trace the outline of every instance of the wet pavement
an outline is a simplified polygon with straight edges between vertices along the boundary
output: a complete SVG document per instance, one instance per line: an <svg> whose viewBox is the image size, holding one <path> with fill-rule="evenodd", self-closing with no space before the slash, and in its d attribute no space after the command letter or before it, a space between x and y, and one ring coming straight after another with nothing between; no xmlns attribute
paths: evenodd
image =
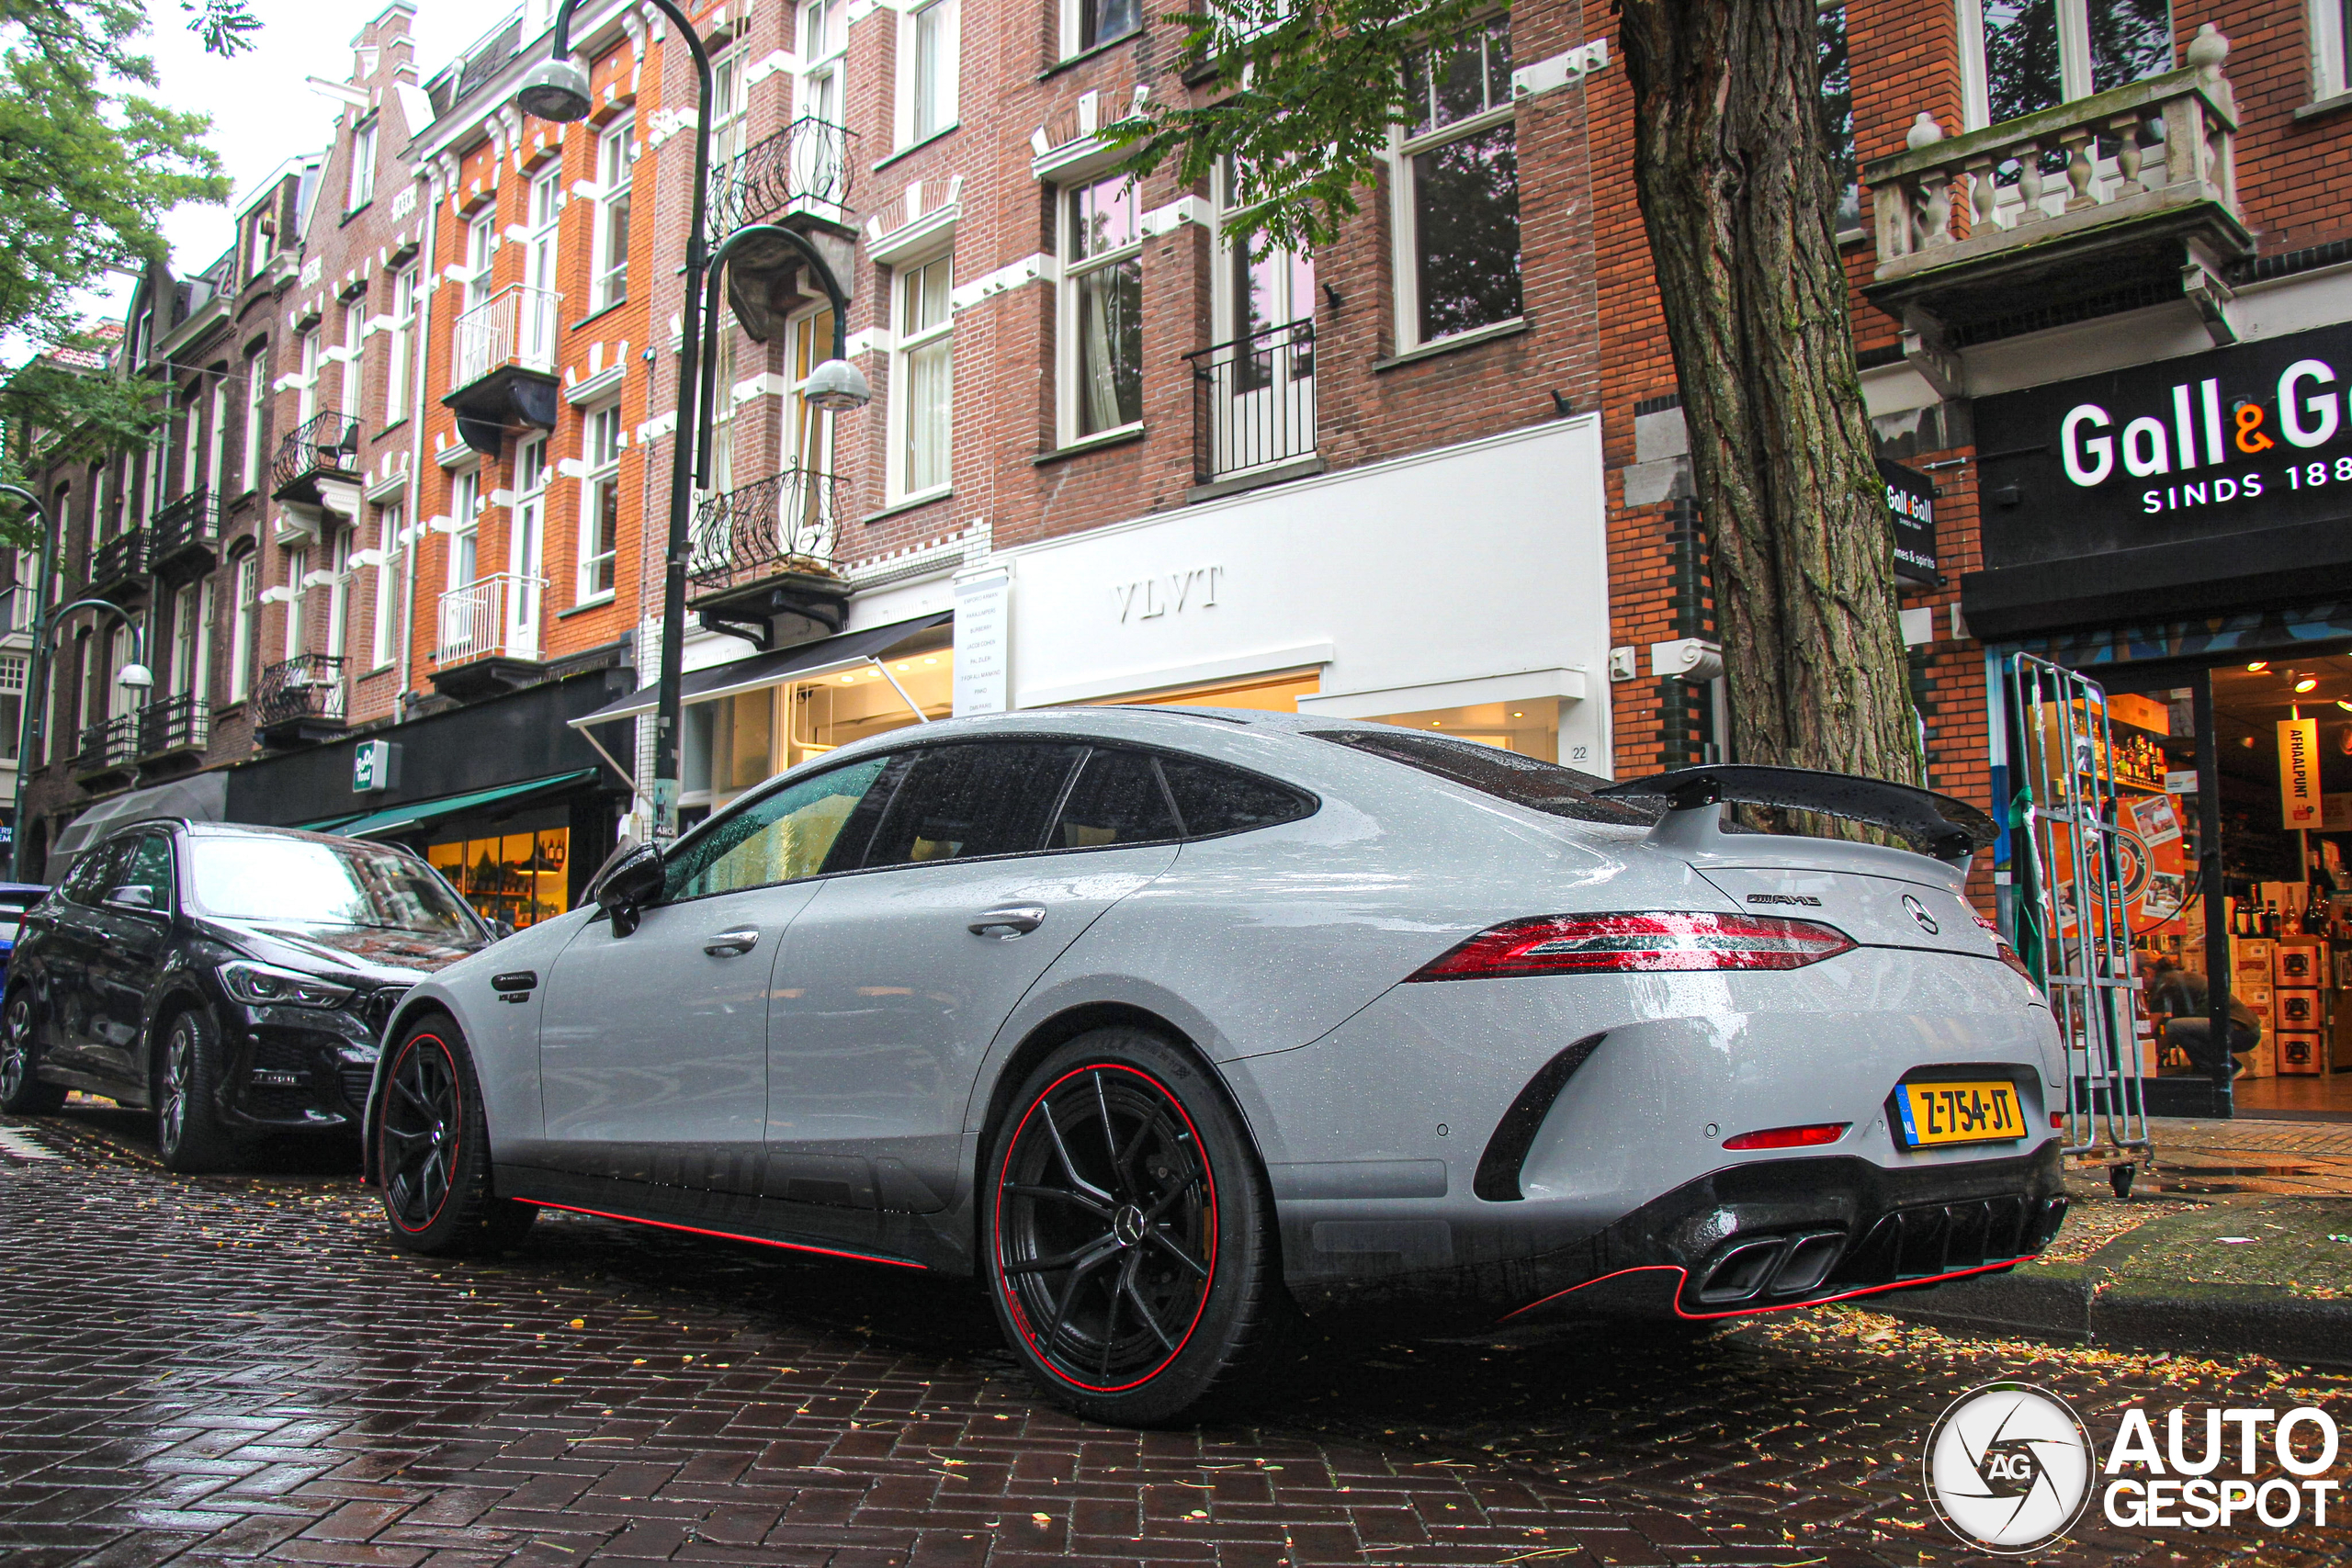
<svg viewBox="0 0 2352 1568"><path fill-rule="evenodd" d="M1885 1564L1971 1560L1927 1508L1918 1458L1928 1423L1965 1389L2015 1376L2059 1392L2102 1434L2126 1404L2323 1403L2352 1421L2352 1381L2268 1366L1952 1338L1855 1309L1826 1309L1696 1341L1585 1327L1516 1345L1320 1339L1263 1380L1250 1426L1145 1434L1084 1425L1041 1403L1000 1345L973 1288L567 1216L544 1218L521 1251L490 1262L413 1259L383 1242L370 1195L334 1150L282 1159L261 1176L179 1179L156 1169L135 1116L81 1107L0 1130L0 1564L390 1564L753 1563L858 1568L1147 1562L1300 1568L1312 1564ZM2345 1528L2154 1531L2109 1527L2093 1511L2053 1562L2342 1562Z"/></svg>

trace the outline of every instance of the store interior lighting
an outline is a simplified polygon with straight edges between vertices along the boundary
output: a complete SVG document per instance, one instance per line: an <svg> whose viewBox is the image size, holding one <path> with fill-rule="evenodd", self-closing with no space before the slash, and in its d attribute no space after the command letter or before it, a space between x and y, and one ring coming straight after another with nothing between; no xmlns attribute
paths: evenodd
<svg viewBox="0 0 2352 1568"><path fill-rule="evenodd" d="M2315 689L2319 682L2316 677L2305 676L2296 682L2294 689L2299 693L2307 693Z"/></svg>
<svg viewBox="0 0 2352 1568"><path fill-rule="evenodd" d="M2267 660L2255 660L2246 665L2246 670L2250 672L2258 673L2267 670L2269 666Z"/></svg>

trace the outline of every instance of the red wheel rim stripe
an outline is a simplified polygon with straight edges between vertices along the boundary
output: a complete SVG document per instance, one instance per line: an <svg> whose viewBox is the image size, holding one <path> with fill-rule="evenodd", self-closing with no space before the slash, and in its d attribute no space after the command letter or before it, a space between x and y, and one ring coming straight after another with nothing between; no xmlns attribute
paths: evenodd
<svg viewBox="0 0 2352 1568"><path fill-rule="evenodd" d="M462 1082L453 1055L438 1035L420 1034L413 1037L395 1059L384 1080L389 1092L402 1065L418 1046L428 1042L439 1051L448 1067L458 1117L450 1147L449 1167L454 1174L462 1150L464 1108ZM417 1235L428 1229L439 1217L455 1190L455 1179L445 1183L445 1195L421 1224L410 1225L402 1220L396 1208L388 1201L385 1212L393 1224L407 1234ZM390 1105L379 1120L377 1133L379 1165L388 1170L384 1190L389 1199L390 1164L384 1144Z"/></svg>
<svg viewBox="0 0 2352 1568"><path fill-rule="evenodd" d="M998 1267L998 1288L1014 1325L1040 1365L1059 1381L1087 1393L1117 1393L1137 1388L1160 1373L1182 1354L1198 1326L1216 1282L1218 1215L1213 1172L1205 1145L1177 1096L1150 1074L1123 1064L1099 1063L1075 1067L1056 1079L1035 1097L1007 1144L1004 1161L1000 1165L994 1205L993 1250ZM1200 1155L1204 1186L1207 1193L1207 1275L1193 1316L1173 1349L1141 1375L1119 1385L1096 1385L1070 1377L1055 1366L1031 1330L1027 1318L1003 1269L1002 1196L1009 1165L1033 1114L1056 1089L1075 1077L1099 1071L1125 1072L1148 1083L1179 1116Z"/></svg>

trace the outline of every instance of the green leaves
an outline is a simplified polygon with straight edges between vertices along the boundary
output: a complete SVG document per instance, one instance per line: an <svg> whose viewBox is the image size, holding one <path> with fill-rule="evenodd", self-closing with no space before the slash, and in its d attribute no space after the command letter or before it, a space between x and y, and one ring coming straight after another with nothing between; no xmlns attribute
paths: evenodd
<svg viewBox="0 0 2352 1568"><path fill-rule="evenodd" d="M207 51L229 59L254 47L251 35L258 31L261 24L246 8L245 0L180 0L183 13L195 17L188 28L199 36Z"/></svg>
<svg viewBox="0 0 2352 1568"><path fill-rule="evenodd" d="M1411 127L1420 113L1410 85L1435 41L1457 38L1493 0L1202 0L1199 8L1163 17L1187 28L1183 57L1195 63L1185 77L1204 90L1197 108L1177 97L1150 103L1142 116L1103 128L1106 141L1134 149L1125 166L1140 175L1171 165L1180 184L1190 186L1222 167L1231 170L1231 204L1249 209L1256 253L1277 248L1311 252L1335 240L1385 166L1392 126Z"/></svg>

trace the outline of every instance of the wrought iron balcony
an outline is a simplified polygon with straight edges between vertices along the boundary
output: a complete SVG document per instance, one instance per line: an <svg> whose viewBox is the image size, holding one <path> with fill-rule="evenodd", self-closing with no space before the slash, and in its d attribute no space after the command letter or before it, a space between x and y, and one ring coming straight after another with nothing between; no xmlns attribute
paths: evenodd
<svg viewBox="0 0 2352 1568"><path fill-rule="evenodd" d="M1315 330L1312 319L1301 319L1187 354L1194 382L1196 479L1204 484L1313 457L1316 452Z"/></svg>
<svg viewBox="0 0 2352 1568"><path fill-rule="evenodd" d="M272 462L272 498L311 507L321 503L321 480L356 483L360 433L358 423L339 411L323 411L302 422L282 440Z"/></svg>
<svg viewBox="0 0 2352 1568"><path fill-rule="evenodd" d="M703 624L769 647L776 616L797 615L831 632L842 629L848 588L836 569L836 481L832 475L794 468L752 485L705 499L697 510L688 566L692 600Z"/></svg>
<svg viewBox="0 0 2352 1568"><path fill-rule="evenodd" d="M697 595L721 592L780 575L837 576L834 556L836 481L832 476L796 468L738 490L707 498L698 508L689 565L691 585Z"/></svg>
<svg viewBox="0 0 2352 1568"><path fill-rule="evenodd" d="M331 738L344 729L345 708L345 659L334 656L306 654L263 668L254 695L255 727L271 742Z"/></svg>
<svg viewBox="0 0 2352 1568"><path fill-rule="evenodd" d="M438 631L434 657L436 666L447 668L488 659L505 659L528 661L538 659L538 622L546 580L500 572L441 594L438 604Z"/></svg>
<svg viewBox="0 0 2352 1568"><path fill-rule="evenodd" d="M92 593L107 594L127 587L147 569L147 536L142 531L135 530L110 538L92 552L88 585Z"/></svg>
<svg viewBox="0 0 2352 1568"><path fill-rule="evenodd" d="M209 745L210 715L208 700L192 693L164 697L146 706L140 715L139 755L144 759L178 751L201 751Z"/></svg>
<svg viewBox="0 0 2352 1568"><path fill-rule="evenodd" d="M2211 316L2227 292L2203 287L2254 247L2240 210L2234 172L2235 99L2221 70L2229 44L2209 23L2187 49L2187 66L1953 138L1922 112L1904 152L1869 162L1862 171L1873 200L1877 264L1869 297L1899 315L1913 310L1947 327L1964 328L2032 310L2041 315L2097 296L2212 299Z"/></svg>
<svg viewBox="0 0 2352 1568"><path fill-rule="evenodd" d="M814 117L803 117L710 172L708 225L714 242L736 230L786 212L804 211L834 222L842 221L849 199L852 175L851 141L856 138L842 126Z"/></svg>
<svg viewBox="0 0 2352 1568"><path fill-rule="evenodd" d="M132 766L138 753L139 721L136 715L125 715L85 727L80 733L78 750L74 762L76 773L96 774Z"/></svg>
<svg viewBox="0 0 2352 1568"><path fill-rule="evenodd" d="M200 571L215 559L220 533L220 508L217 496L208 488L187 492L160 509L149 522L147 558L149 570L161 573L183 565Z"/></svg>

